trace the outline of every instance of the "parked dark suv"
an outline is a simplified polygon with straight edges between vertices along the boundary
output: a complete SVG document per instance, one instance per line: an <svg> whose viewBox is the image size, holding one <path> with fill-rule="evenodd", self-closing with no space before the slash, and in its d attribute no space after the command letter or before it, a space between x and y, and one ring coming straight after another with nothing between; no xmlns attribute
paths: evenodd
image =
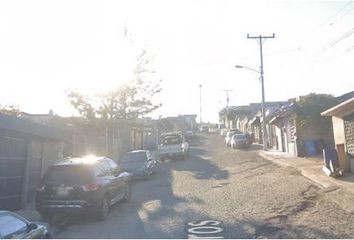
<svg viewBox="0 0 354 240"><path fill-rule="evenodd" d="M111 159L104 157L87 156L82 158L75 158L67 159L55 165L49 167L44 176L39 187L37 188L36 201L36 208L44 219L51 220L53 216L57 213L61 214L66 213L70 214L82 212L89 212L93 214L98 218L102 220L107 217L110 206L123 199L126 200L130 197L130 188L129 186L130 174L125 172L120 171L118 165Z"/></svg>

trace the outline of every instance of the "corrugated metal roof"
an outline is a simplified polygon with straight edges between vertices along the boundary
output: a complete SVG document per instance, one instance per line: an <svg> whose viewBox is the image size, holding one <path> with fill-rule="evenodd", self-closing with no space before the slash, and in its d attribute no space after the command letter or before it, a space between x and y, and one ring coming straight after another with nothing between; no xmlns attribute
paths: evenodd
<svg viewBox="0 0 354 240"><path fill-rule="evenodd" d="M63 130L32 122L32 121L16 117L3 114L0 113L0 129L4 129L18 132L36 136L49 139L56 140L70 141L72 137L72 133L68 131Z"/></svg>

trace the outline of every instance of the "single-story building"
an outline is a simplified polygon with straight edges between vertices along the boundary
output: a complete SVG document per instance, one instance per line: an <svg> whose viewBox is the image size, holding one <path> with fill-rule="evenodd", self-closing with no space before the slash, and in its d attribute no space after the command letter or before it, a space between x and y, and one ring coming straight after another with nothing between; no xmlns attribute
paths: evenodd
<svg viewBox="0 0 354 240"><path fill-rule="evenodd" d="M66 131L40 124L24 119L3 114L0 114L0 209L14 210L23 207L34 198L35 190L35 186L38 184L41 177L49 166L53 164L59 159L63 158L67 153L67 146L72 140L72 136L71 132Z"/></svg>
<svg viewBox="0 0 354 240"><path fill-rule="evenodd" d="M341 103L321 113L322 116L332 116L332 121L334 138L335 146L337 153L339 163L341 168L345 169L343 170L354 172L354 96L348 100Z"/></svg>

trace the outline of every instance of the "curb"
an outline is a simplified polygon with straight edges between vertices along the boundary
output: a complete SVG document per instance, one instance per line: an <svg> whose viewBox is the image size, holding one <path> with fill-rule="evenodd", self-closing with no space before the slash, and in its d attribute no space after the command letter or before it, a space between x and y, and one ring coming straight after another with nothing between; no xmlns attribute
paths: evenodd
<svg viewBox="0 0 354 240"><path fill-rule="evenodd" d="M296 169L299 170L302 175L318 185L323 188L329 188L338 187L338 185L332 182L334 181L328 177L324 175L323 176L318 174L316 169L307 168L307 169L298 166L294 166L294 164L291 164L287 162L287 160L282 159L278 159L266 154L262 151L259 151L258 154L259 155L264 158L280 166L285 167L291 167Z"/></svg>
<svg viewBox="0 0 354 240"><path fill-rule="evenodd" d="M296 169L300 171L301 175L313 182L322 189L322 193L324 194L325 198L333 202L341 207L342 209L351 214L354 214L354 202L353 204L354 194L350 191L346 191L346 189L329 177L325 175L320 175L317 168L315 169L311 168L307 168L296 166L287 162L287 160L272 157L272 156L268 155L262 151L258 151L257 154L265 159L270 161L282 167L291 167Z"/></svg>

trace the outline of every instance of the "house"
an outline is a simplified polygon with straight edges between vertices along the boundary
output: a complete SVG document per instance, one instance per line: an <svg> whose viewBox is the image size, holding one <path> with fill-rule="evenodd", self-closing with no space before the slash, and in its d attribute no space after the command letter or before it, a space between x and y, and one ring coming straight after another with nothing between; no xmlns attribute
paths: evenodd
<svg viewBox="0 0 354 240"><path fill-rule="evenodd" d="M249 112L245 117L244 115L244 120L242 123L243 126L239 126L244 128L243 132L247 132L253 134L255 138L255 141L262 144L263 141L262 136L262 104L260 103L251 103L249 106ZM267 112L272 113L281 106L287 103L283 101L275 101L273 102L265 102L264 106L265 108L265 114L267 117ZM245 121L248 120L247 124ZM267 121L266 119L266 123L267 125ZM268 134L265 135L268 136Z"/></svg>
<svg viewBox="0 0 354 240"><path fill-rule="evenodd" d="M338 101L332 96L324 94L310 94L305 96L301 96L295 99L289 99L290 104L283 106L273 114L272 118L268 123L274 126L277 149L281 151L286 152L290 155L295 156L312 156L322 154L322 149L326 147L329 148L333 146L333 135L331 125L326 119L321 119L321 112Z"/></svg>
<svg viewBox="0 0 354 240"><path fill-rule="evenodd" d="M335 148L337 152L338 160L341 168L345 169L343 170L354 172L354 97L353 97L321 113L322 116L328 116L332 117L333 132L334 138Z"/></svg>
<svg viewBox="0 0 354 240"><path fill-rule="evenodd" d="M14 210L23 207L29 202L34 199L35 187L38 184L41 177L49 166L70 153L68 146L71 146L72 137L72 133L67 131L41 124L17 117L0 114L0 209Z"/></svg>
<svg viewBox="0 0 354 240"><path fill-rule="evenodd" d="M23 111L18 114L18 117L30 120L37 123L48 125L48 121L49 123L55 116L53 112L53 110L49 110L49 113L47 114L31 114Z"/></svg>

